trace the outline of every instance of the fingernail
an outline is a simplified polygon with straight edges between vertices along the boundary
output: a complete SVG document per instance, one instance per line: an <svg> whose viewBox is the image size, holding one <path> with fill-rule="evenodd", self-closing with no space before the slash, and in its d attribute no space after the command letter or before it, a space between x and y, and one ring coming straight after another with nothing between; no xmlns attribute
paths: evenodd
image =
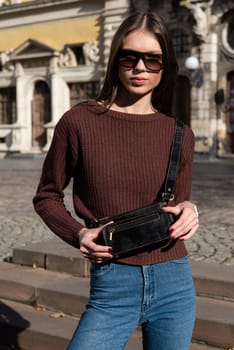
<svg viewBox="0 0 234 350"><path fill-rule="evenodd" d="M169 228L169 232L171 233L175 230L173 228Z"/></svg>
<svg viewBox="0 0 234 350"><path fill-rule="evenodd" d="M118 258L118 255L114 255L113 258L116 259Z"/></svg>
<svg viewBox="0 0 234 350"><path fill-rule="evenodd" d="M114 250L110 247L108 250L110 253Z"/></svg>

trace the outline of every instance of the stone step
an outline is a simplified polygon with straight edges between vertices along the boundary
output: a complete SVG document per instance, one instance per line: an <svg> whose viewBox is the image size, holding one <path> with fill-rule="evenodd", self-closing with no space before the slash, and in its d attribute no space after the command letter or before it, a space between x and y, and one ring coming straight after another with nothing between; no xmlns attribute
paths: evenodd
<svg viewBox="0 0 234 350"><path fill-rule="evenodd" d="M0 344L7 346L11 349L16 347L21 349L28 350L66 350L67 346L78 323L79 318L64 315L58 318L58 314L47 310L37 311L37 308L27 305L0 299L0 327L1 331L0 336ZM136 330L129 340L125 350L141 350L141 334L139 330Z"/></svg>
<svg viewBox="0 0 234 350"><path fill-rule="evenodd" d="M1 262L0 265L0 298L37 306L71 315L79 316L84 309L88 298L89 288L89 279L69 275L69 274L54 272L38 268L34 269L19 265ZM233 346L234 342L234 302L203 297L197 297L197 301L198 307L196 323L194 331L194 340L201 342L206 342L214 346Z"/></svg>
<svg viewBox="0 0 234 350"><path fill-rule="evenodd" d="M89 277L89 262L83 258L79 250L70 246L56 237L46 242L30 244L26 246L13 249L13 262L21 265L42 267L49 270L68 273L76 276L85 277ZM191 261L196 290L198 295L210 296L220 298L234 299L234 266L223 265L215 263L207 263L196 261Z"/></svg>
<svg viewBox="0 0 234 350"><path fill-rule="evenodd" d="M193 339L203 341L215 345L219 346L223 345L225 349L229 347L234 347L234 303L229 301L219 300L202 297L197 297L197 316L193 335Z"/></svg>
<svg viewBox="0 0 234 350"><path fill-rule="evenodd" d="M234 265L226 265L215 263L207 263L195 261L191 261L192 271L196 290L197 294L201 296L212 297L220 299L226 299L230 300L234 302Z"/></svg>
<svg viewBox="0 0 234 350"><path fill-rule="evenodd" d="M70 340L78 322L78 318L72 317L64 314L63 317L58 317L50 311L46 310L39 311L34 307L27 305L1 299L0 302L0 350L10 350L13 348L28 350L65 350ZM140 330L136 330L130 339L125 349L126 350L142 350L141 339L141 334ZM204 344L192 343L190 349L191 350L220 350L222 349Z"/></svg>
<svg viewBox="0 0 234 350"><path fill-rule="evenodd" d="M83 311L88 299L89 287L89 279L80 277L76 277L68 274L50 271L39 268L32 268L4 262L0 262L0 298L16 301L32 305L41 305L47 308L64 312L65 313L73 315L79 315Z"/></svg>
<svg viewBox="0 0 234 350"><path fill-rule="evenodd" d="M48 270L68 273L76 276L85 277L89 277L89 267L90 265L88 260L85 260L79 250L67 244L59 238L56 237L45 242L33 243L27 245L22 247L14 248L13 253L12 259L13 263L32 267L33 266L40 267Z"/></svg>
<svg viewBox="0 0 234 350"><path fill-rule="evenodd" d="M51 312L45 310L37 313L36 309L30 306L8 301L1 299L0 304L0 330L1 328L0 337L0 344L11 346L13 348L28 350L50 350L54 349L59 350L65 350L69 340L76 326L77 321L70 317L66 316L63 318L56 319L51 317Z"/></svg>

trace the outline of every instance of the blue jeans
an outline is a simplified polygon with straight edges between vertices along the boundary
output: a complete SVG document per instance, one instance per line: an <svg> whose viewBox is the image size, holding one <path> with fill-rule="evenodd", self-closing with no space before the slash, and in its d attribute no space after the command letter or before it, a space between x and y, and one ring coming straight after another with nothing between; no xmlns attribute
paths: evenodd
<svg viewBox="0 0 234 350"><path fill-rule="evenodd" d="M191 270L187 256L177 260L150 265L136 266L113 263L99 265L94 263L91 268L91 283L90 300L70 343L67 350L123 350L129 338L138 325L142 326L143 342L143 350L189 350L195 317L195 296Z"/></svg>

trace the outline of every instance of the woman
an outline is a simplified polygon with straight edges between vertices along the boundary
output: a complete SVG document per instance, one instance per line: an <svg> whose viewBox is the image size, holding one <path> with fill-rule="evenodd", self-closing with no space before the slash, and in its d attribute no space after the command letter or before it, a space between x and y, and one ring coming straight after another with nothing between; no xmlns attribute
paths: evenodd
<svg viewBox="0 0 234 350"><path fill-rule="evenodd" d="M55 129L53 140L45 161L39 186L34 201L35 209L51 229L66 242L80 249L84 257L91 261L91 286L89 302L70 343L68 350L115 350L123 349L131 334L138 325L142 325L143 337L143 348L149 350L188 350L191 339L195 315L195 299L193 283L184 240L191 238L198 227L198 216L194 206L189 200L191 185L194 137L190 128L186 126L184 131L179 169L177 177L174 201L164 210L177 216L178 220L170 227L171 241L160 247L123 258L113 255L110 247L103 246L95 243L103 227L90 229L81 224L67 212L63 202L63 190L74 176L73 198L75 210L78 216L86 221L106 216L116 215L152 203L160 189L166 173L172 139L174 133L175 119L167 115L171 110L173 92L177 70L177 65L173 48L167 29L161 18L149 11L130 15L121 25L113 39L106 76L100 96L97 100L82 103L68 111L60 120Z"/></svg>

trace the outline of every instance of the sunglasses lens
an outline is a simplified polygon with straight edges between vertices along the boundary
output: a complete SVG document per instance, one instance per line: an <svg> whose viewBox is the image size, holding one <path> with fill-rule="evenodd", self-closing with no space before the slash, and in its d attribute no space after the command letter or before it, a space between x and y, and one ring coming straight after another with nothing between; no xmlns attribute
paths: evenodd
<svg viewBox="0 0 234 350"><path fill-rule="evenodd" d="M137 57L128 55L124 56L125 55L121 56L120 56L119 60L119 64L124 67L129 68L134 68L137 63L138 59Z"/></svg>
<svg viewBox="0 0 234 350"><path fill-rule="evenodd" d="M126 68L134 68L137 64L140 58L141 59L142 59L145 65L145 66L149 71L158 72L162 69L162 55L160 54L148 54L140 53L136 52L135 54L131 52L130 54L128 50L124 51L123 49L119 54L119 62L120 66L122 66Z"/></svg>
<svg viewBox="0 0 234 350"><path fill-rule="evenodd" d="M149 56L145 55L144 58L144 63L147 69L154 71L160 71L162 67L162 61L159 57L155 55L155 57L151 56Z"/></svg>

